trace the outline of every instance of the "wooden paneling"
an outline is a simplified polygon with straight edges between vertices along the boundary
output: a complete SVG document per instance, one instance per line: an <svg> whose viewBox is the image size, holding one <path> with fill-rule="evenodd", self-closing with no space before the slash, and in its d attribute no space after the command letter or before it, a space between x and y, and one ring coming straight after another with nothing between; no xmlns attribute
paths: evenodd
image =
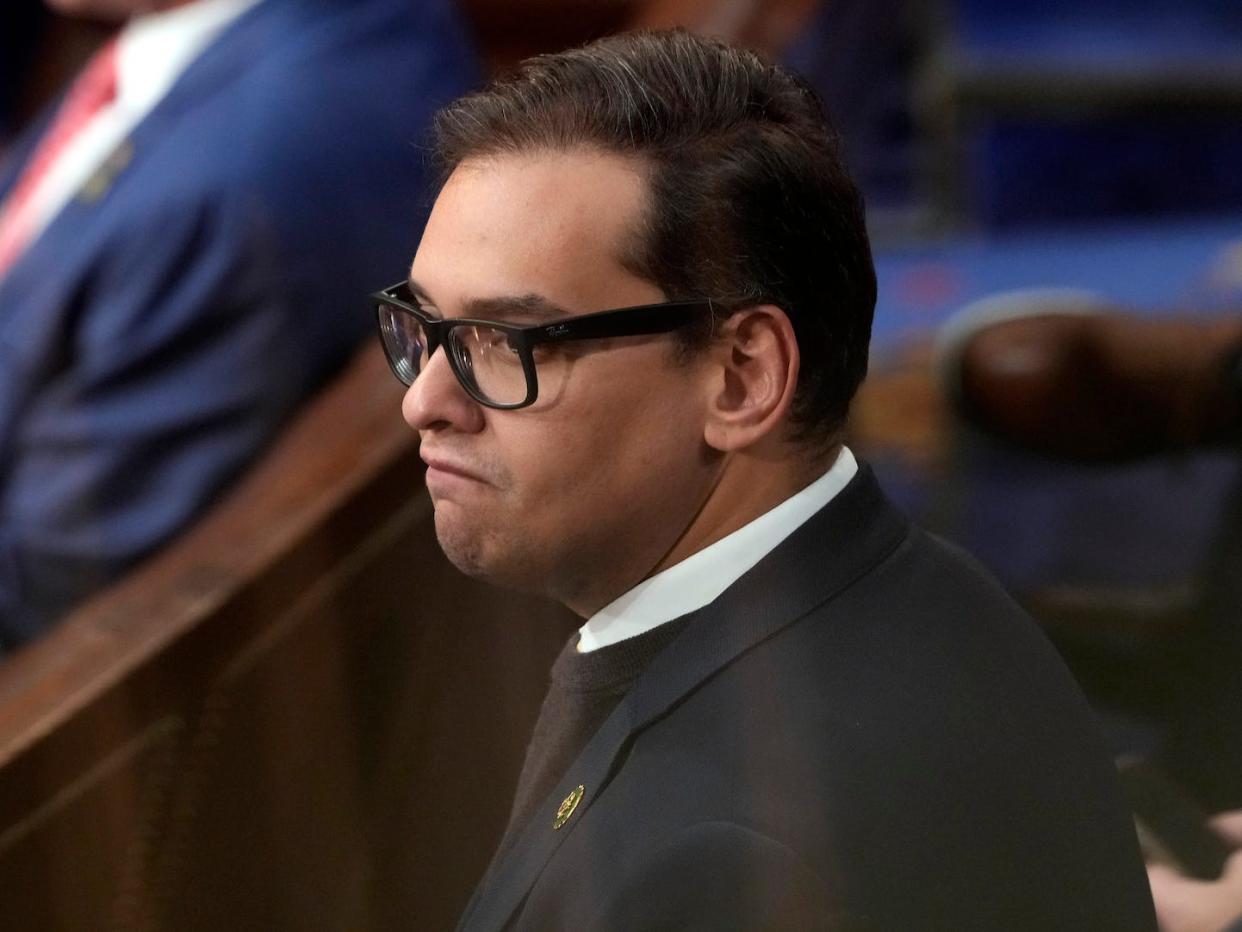
<svg viewBox="0 0 1242 932"><path fill-rule="evenodd" d="M551 660L575 623L561 607L480 586L458 574L437 550L413 435L399 418L400 387L371 349L295 422L258 468L199 525L171 548L81 609L53 632L0 666L0 911L5 929L328 930L451 928L499 836Z"/></svg>

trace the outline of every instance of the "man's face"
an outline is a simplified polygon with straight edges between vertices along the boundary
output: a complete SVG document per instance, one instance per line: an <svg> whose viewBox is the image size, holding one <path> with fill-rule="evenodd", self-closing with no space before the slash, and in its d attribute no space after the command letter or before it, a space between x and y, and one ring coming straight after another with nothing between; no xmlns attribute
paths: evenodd
<svg viewBox="0 0 1242 932"><path fill-rule="evenodd" d="M540 395L532 407L506 411L482 407L460 389L442 352L435 353L404 398L404 417L420 434L439 540L448 557L463 571L511 586L544 592L587 615L644 578L680 539L710 492L719 465L703 440L704 412L715 385L705 360L676 361L673 334L563 344L537 359ZM410 273L425 310L437 316L502 318L516 323L539 323L538 305L553 318L666 300L660 288L624 268L619 259L642 218L648 190L639 164L617 156L577 150L497 156L465 162L451 175L435 204Z"/></svg>

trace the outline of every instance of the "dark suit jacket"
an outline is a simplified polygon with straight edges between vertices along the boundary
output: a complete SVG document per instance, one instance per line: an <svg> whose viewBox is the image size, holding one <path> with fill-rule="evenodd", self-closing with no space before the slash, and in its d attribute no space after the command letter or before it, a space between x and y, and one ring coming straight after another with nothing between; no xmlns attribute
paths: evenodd
<svg viewBox="0 0 1242 932"><path fill-rule="evenodd" d="M101 173L57 217L0 281L0 649L30 637L77 598L99 586L172 535L253 459L291 411L342 362L374 324L365 294L402 275L417 245L428 199L422 185L424 134L432 112L471 85L477 73L469 44L447 0L264 0L234 22L193 62ZM0 169L0 198L7 194L43 127L37 126Z"/></svg>
<svg viewBox="0 0 1242 932"><path fill-rule="evenodd" d="M680 637L654 660L507 850L500 852L462 919L464 930L743 930L772 929L1065 930L1135 932L1154 928L1154 916L1131 822L1119 799L1113 768L1076 685L1039 631L982 569L959 551L911 526L886 502L869 470L863 469L845 491L710 605L696 612ZM562 800L579 784L585 793L562 828L552 827Z"/></svg>

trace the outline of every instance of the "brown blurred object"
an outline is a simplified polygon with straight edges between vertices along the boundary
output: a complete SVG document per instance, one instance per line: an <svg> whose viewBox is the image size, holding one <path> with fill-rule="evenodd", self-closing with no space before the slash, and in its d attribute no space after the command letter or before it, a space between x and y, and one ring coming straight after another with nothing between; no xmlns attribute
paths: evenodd
<svg viewBox="0 0 1242 932"><path fill-rule="evenodd" d="M436 545L415 437L399 416L400 389L375 345L304 411L255 470L200 524L162 553L0 666L0 912L5 929L210 931L243 930L432 930L452 928L499 838L552 660L578 621L557 605L494 590L463 577L446 562Z"/></svg>
<svg viewBox="0 0 1242 932"><path fill-rule="evenodd" d="M721 38L730 42L759 50L772 57L777 57L800 32L825 0L650 0L639 4L630 26L634 28L665 28L673 26L683 26L697 33Z"/></svg>
<svg viewBox="0 0 1242 932"><path fill-rule="evenodd" d="M567 48L625 29L682 27L761 50L771 56L778 56L824 0L460 0L462 9L474 29L485 60L493 71L504 70L530 55Z"/></svg>
<svg viewBox="0 0 1242 932"><path fill-rule="evenodd" d="M574 46L624 28L632 17L637 4L631 0L460 0L460 6L473 29L485 62L493 72L509 69L521 60L532 55Z"/></svg>
<svg viewBox="0 0 1242 932"><path fill-rule="evenodd" d="M932 478L943 475L948 468L951 455L952 435L949 413L937 375L933 342L928 339L910 343L875 358L868 375L852 405L849 426L849 442L864 456L894 458Z"/></svg>
<svg viewBox="0 0 1242 932"><path fill-rule="evenodd" d="M1238 391L1226 376L1226 355L1242 343L1242 316L1149 318L1125 314L1038 314L991 324L973 335L963 349L959 371L960 405L965 418L989 434L1042 454L1082 461L1116 461L1165 452L1236 442L1242 421Z"/></svg>

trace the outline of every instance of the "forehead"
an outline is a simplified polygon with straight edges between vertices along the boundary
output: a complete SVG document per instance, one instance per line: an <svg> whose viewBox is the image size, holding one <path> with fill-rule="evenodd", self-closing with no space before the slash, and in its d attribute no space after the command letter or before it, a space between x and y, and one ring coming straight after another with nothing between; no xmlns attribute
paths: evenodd
<svg viewBox="0 0 1242 932"><path fill-rule="evenodd" d="M641 161L613 154L577 150L498 155L465 161L452 173L436 200L410 274L437 303L531 293L580 312L618 305L617 288L628 280L641 281L624 266L623 257L632 249L646 212L647 186Z"/></svg>

